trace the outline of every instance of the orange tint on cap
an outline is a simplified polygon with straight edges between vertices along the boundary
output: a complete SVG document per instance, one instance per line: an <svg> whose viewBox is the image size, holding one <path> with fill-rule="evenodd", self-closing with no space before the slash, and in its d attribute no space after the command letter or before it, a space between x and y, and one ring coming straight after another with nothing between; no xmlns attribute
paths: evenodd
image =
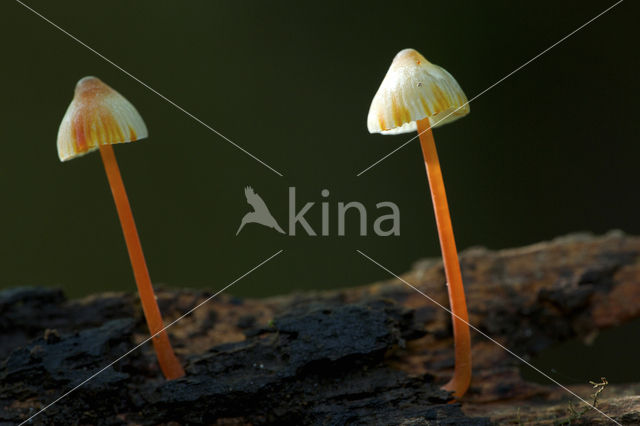
<svg viewBox="0 0 640 426"><path fill-rule="evenodd" d="M466 96L455 79L446 70L430 62L414 49L404 49L396 55L370 106L367 122L367 126L370 133L394 134L417 131L416 121L429 117L431 127L436 127L453 121L469 113L469 106Z"/></svg>
<svg viewBox="0 0 640 426"><path fill-rule="evenodd" d="M69 106L59 127L57 142L58 154L61 161L72 159L83 155L95 150L101 145L115 144L134 141L148 137L148 132L146 126L140 115L133 105L119 93L95 77L85 77L77 83L73 100Z"/></svg>

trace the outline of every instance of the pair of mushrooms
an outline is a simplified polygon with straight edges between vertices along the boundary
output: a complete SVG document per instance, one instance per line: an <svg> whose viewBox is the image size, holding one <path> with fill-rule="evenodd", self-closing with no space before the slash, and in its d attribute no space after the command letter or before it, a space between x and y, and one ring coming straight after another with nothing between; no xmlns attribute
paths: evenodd
<svg viewBox="0 0 640 426"><path fill-rule="evenodd" d="M445 387L459 399L467 391L471 377L470 338L466 305L459 263L442 175L431 129L466 115L469 111L467 99L457 82L446 70L429 62L416 50L406 49L397 54L372 102L367 121L368 130L372 133L395 134L418 131L432 196L443 259L453 320L455 347L455 368L453 377ZM173 350L163 326L162 318L157 304L132 213L111 144L135 141L147 137L148 133L142 118L132 104L117 92L95 77L86 77L77 82L74 98L64 117L59 130L57 143L60 160L65 161L99 149L117 208L147 324L152 335L158 334L152 339L160 367L167 380L184 376L184 371Z"/></svg>

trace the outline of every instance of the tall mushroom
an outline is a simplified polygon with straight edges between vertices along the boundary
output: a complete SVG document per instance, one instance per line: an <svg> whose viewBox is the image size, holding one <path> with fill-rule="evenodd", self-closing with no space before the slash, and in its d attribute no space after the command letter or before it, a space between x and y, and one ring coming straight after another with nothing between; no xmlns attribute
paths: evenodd
<svg viewBox="0 0 640 426"><path fill-rule="evenodd" d="M460 268L446 195L438 157L431 129L453 121L469 113L469 108L467 98L454 78L444 69L427 61L420 53L412 49L404 49L396 55L381 85L372 101L367 120L369 133L396 134L418 131L430 187L443 259L453 323L455 350L455 371L450 381L445 385L445 389L452 391L457 398L462 397L468 388L471 378L470 334L468 324L468 316Z"/></svg>
<svg viewBox="0 0 640 426"><path fill-rule="evenodd" d="M59 128L57 140L58 155L61 161L66 161L99 149L120 220L143 310L151 336L163 330L163 323L152 285L129 202L116 160L112 144L136 141L149 136L143 120L132 104L121 95L96 77L86 77L77 82L73 99L66 112ZM159 364L166 379L174 379L184 376L184 371L173 350L166 332L164 330L152 339Z"/></svg>

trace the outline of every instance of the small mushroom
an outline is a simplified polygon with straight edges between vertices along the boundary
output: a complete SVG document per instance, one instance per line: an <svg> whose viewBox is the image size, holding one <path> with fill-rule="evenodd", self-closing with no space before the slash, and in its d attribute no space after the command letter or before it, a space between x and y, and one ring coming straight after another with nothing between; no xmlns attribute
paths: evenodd
<svg viewBox="0 0 640 426"><path fill-rule="evenodd" d="M148 136L146 125L133 105L121 95L96 77L84 77L76 85L74 97L65 114L58 131L57 145L60 161L66 161L99 149L120 220L144 313L151 336L163 330L163 323L152 285L129 202L116 160L112 144L137 141ZM166 332L164 330L152 339L159 364L166 379L174 379L184 376L184 371L174 352Z"/></svg>
<svg viewBox="0 0 640 426"><path fill-rule="evenodd" d="M449 210L439 161L431 129L453 121L469 113L469 108L467 98L454 78L444 69L427 61L420 53L412 49L405 49L397 54L372 102L368 115L367 124L370 133L397 134L418 131L427 172L433 203L447 282L453 325L455 348L455 366L454 375L444 388L454 392L455 398L461 398L468 388L471 378L470 334L468 324L468 316L460 268Z"/></svg>

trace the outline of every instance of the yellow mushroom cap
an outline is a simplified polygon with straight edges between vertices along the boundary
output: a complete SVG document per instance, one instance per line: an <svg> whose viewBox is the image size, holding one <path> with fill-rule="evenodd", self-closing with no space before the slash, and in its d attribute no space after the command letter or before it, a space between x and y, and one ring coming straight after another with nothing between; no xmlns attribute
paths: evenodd
<svg viewBox="0 0 640 426"><path fill-rule="evenodd" d="M367 120L367 126L370 133L395 134L417 131L416 121L421 120L428 117L432 128L451 122L469 113L470 110L466 96L455 79L444 69L426 60L420 53L413 49L404 49L396 55L386 75L371 104Z"/></svg>
<svg viewBox="0 0 640 426"><path fill-rule="evenodd" d="M89 76L78 81L75 90L74 97L65 114L59 128L57 140L58 153L60 160L64 161L78 157L98 149L99 145L105 145L136 141L148 136L147 128L141 116L132 104L120 94L97 78Z"/></svg>

